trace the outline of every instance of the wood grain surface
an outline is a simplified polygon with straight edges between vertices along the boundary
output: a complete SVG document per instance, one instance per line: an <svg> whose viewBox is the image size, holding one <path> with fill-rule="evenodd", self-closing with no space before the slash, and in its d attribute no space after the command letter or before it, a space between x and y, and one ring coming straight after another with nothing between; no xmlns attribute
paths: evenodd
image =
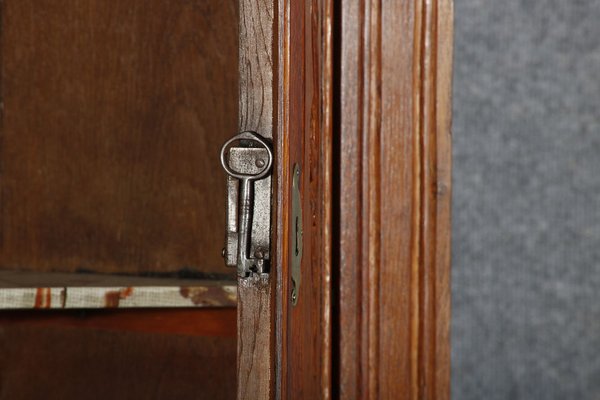
<svg viewBox="0 0 600 400"><path fill-rule="evenodd" d="M225 216L225 177L218 167L219 146L236 131L238 84L238 9L236 0L134 0L109 2L101 0L5 0L0 4L0 87L1 109L0 132L0 269L65 273L48 279L37 277L28 293L19 277L15 288L1 291L3 297L14 289L40 309L73 302L90 307L90 301L112 307L122 307L144 291L154 291L143 299L166 303L154 279L173 277L233 278L233 271L224 268L220 253ZM236 396L236 308L162 310L34 311L0 312L0 399L230 399ZM207 301L206 292L191 284L165 288L183 304L199 304ZM132 277L114 277L120 282L99 288L98 283L112 278L90 279L90 272L152 276L150 286L122 285ZM74 286L63 294L64 284L86 281L88 286ZM62 282L55 292L47 283L53 279Z"/></svg>
<svg viewBox="0 0 600 400"><path fill-rule="evenodd" d="M238 349L237 400L264 400L274 398L275 369L274 346L275 329L273 299L276 288L272 272L280 267L275 254L278 250L277 239L272 241L270 274L258 275L238 279ZM272 0L239 0L239 97L240 101L239 114L239 131L252 130L271 140L274 136L273 127L275 113L274 104L274 76L275 60L273 51L274 47L274 21L275 5ZM273 193L278 193L277 181L274 179ZM272 170L278 172L280 163L276 161ZM273 219L272 226L277 226L277 220Z"/></svg>
<svg viewBox="0 0 600 400"><path fill-rule="evenodd" d="M329 1L312 0L304 2L281 1L280 30L283 34L280 58L281 87L279 131L281 135L280 145L285 156L281 158L282 199L279 204L283 213L283 244L281 268L277 271L281 289L278 293L278 315L282 315L278 334L281 338L281 371L277 395L284 399L331 399L331 317L330 287L331 259L331 238L332 104L332 48L333 3ZM301 283L296 306L291 304L291 261L295 255L296 247L291 234L296 227L292 214L289 189L292 185L290 172L296 164L301 168L300 189L303 219L302 224L303 249L300 269Z"/></svg>
<svg viewBox="0 0 600 400"><path fill-rule="evenodd" d="M236 346L234 337L198 336L131 332L100 329L83 329L79 327L33 326L24 323L2 324L0 331L0 399L21 400L54 399L59 400L94 399L154 399L158 400L193 399L234 399L236 390L235 372Z"/></svg>
<svg viewBox="0 0 600 400"><path fill-rule="evenodd" d="M211 336L236 338L236 311L234 307L223 307L221 308L174 309L148 309L126 310L122 309L78 310L21 310L3 311L0 315L0 327L7 328L15 326L41 329L52 327L57 329L61 327L70 328L101 330L120 332L133 332L159 334L201 336ZM13 345L19 347L21 342L15 339ZM90 342L90 346L96 345Z"/></svg>
<svg viewBox="0 0 600 400"><path fill-rule="evenodd" d="M449 350L450 296L449 266L450 220L450 136L452 37L452 0L390 2L344 2L339 10L341 19L341 48L339 62L341 96L339 112L340 162L339 190L341 202L337 214L341 245L335 258L340 262L335 278L341 286L336 301L340 311L340 323L334 332L334 342L340 340L334 355L336 397L372 399L448 399L450 370Z"/></svg>
<svg viewBox="0 0 600 400"><path fill-rule="evenodd" d="M273 345L272 304L271 281L269 275L253 276L239 280L238 289L238 336L237 381L238 386L237 399L273 399L273 379L275 373L273 367Z"/></svg>
<svg viewBox="0 0 600 400"><path fill-rule="evenodd" d="M219 169L218 152L223 142L235 132L238 106L238 13L236 0L134 0L109 2L101 0L5 0L1 6L1 85L2 116L0 131L0 268L71 272L81 270L124 273L190 271L206 276L234 276L225 268L220 253L223 243L224 215L225 176Z"/></svg>

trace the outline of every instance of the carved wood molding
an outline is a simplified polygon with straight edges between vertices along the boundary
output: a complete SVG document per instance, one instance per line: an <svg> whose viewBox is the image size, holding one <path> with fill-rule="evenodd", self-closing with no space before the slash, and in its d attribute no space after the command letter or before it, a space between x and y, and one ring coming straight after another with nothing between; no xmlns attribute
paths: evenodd
<svg viewBox="0 0 600 400"><path fill-rule="evenodd" d="M452 2L447 0L343 2L339 10L341 21L339 69L340 74L339 137L340 160L338 225L340 246L337 254L339 293L336 300L340 313L340 323L334 334L334 341L339 340L339 348L334 349L335 388L339 386L339 398L449 399L450 246L450 181L451 177L450 120L452 29Z"/></svg>
<svg viewBox="0 0 600 400"><path fill-rule="evenodd" d="M264 29L273 29L272 83L274 100L268 109L274 119L277 166L275 181L274 267L270 285L240 285L240 301L251 299L240 306L240 375L254 376L252 381L240 379L240 398L292 398L299 395L338 398L448 399L449 395L450 91L452 28L452 5L450 0L422 0L391 2L334 2L318 0L303 3L278 0L272 13L273 25ZM305 220L305 253L302 263L303 285L297 307L289 303L290 217L290 172L294 163L303 165L302 195ZM242 44L257 45L241 33ZM263 375L258 380L252 370Z"/></svg>

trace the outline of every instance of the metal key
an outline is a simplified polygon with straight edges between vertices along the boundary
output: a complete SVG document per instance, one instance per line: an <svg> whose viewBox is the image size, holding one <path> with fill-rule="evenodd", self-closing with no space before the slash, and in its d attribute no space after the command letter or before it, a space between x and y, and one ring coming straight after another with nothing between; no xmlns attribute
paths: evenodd
<svg viewBox="0 0 600 400"><path fill-rule="evenodd" d="M239 183L238 230L237 257L237 264L238 276L243 277L247 276L252 272L262 273L264 260L251 258L249 254L250 241L254 196L254 182L267 177L270 173L273 161L273 155L269 144L264 139L254 132L249 131L245 131L228 140L223 146L221 152L221 163L227 174L233 178L238 179ZM246 173L233 170L226 159L229 150L234 142L241 142L248 146L257 143L266 150L267 155L267 159L262 166L256 165L261 169L255 173Z"/></svg>

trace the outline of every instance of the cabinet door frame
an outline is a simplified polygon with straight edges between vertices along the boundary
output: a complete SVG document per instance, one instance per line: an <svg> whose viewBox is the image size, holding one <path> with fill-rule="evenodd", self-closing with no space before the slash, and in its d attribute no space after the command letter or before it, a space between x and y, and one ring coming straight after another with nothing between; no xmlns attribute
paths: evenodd
<svg viewBox="0 0 600 400"><path fill-rule="evenodd" d="M240 0L240 130L252 130L273 139L276 161L273 174L272 241L272 266L269 276L238 279L238 399L307 398L329 398L331 378L331 348L330 301L331 245L332 97L331 65L332 59L332 2L328 0L313 0L302 2L287 0L268 1ZM292 256L292 172L295 165L301 168L300 193L303 212L303 232L302 283L297 304L292 306L290 260Z"/></svg>
<svg viewBox="0 0 600 400"><path fill-rule="evenodd" d="M450 275L451 92L452 36L452 0L417 1L345 1L341 3L340 56L338 68L340 73L339 148L339 242L337 261L339 322L334 340L339 345L334 364L339 381L335 385L339 398L449 399L450 359L449 327L450 317Z"/></svg>
<svg viewBox="0 0 600 400"><path fill-rule="evenodd" d="M246 278L238 277L237 338L237 399L272 399L274 394L274 380L277 375L275 361L276 349L274 345L276 330L274 300L277 290L273 276L278 269L280 248L280 234L277 228L281 219L278 204L280 188L280 151L275 133L276 117L276 68L277 62L275 20L276 7L274 1L239 0L239 115L238 121L239 131L253 131L268 139L273 139L276 159L273 168L272 186L273 198L277 198L272 204L272 216L271 269L270 274L252 275Z"/></svg>
<svg viewBox="0 0 600 400"><path fill-rule="evenodd" d="M253 37L241 35L240 47L270 49L269 79L262 79L261 104L269 104L273 124L256 124L256 130L267 127L273 136L277 162L274 171L273 234L273 266L269 278L251 278L239 282L238 331L238 399L345 398L449 399L450 368L450 235L452 7L452 0L353 1L311 0L304 2L281 0L264 3L242 0L240 21L262 24ZM301 193L303 213L304 253L301 265L302 285L297 306L291 304L292 213L291 206L292 170L297 163L302 168ZM246 11L254 6L258 16Z"/></svg>

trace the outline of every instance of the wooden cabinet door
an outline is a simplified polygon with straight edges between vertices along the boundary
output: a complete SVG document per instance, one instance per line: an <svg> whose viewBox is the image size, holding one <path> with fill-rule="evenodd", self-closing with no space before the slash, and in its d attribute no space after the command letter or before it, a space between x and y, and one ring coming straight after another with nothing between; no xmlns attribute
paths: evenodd
<svg viewBox="0 0 600 400"><path fill-rule="evenodd" d="M339 147L339 240L336 244L338 279L338 323L334 340L338 346L334 362L337 382L336 395L344 399L449 399L450 355L449 331L450 315L450 245L451 124L452 0L431 1L343 1L339 9L341 24L339 31Z"/></svg>
<svg viewBox="0 0 600 400"><path fill-rule="evenodd" d="M247 0L242 3L254 11L242 15L241 23L253 34L240 36L249 50L263 49L272 56L266 61L256 55L239 70L271 71L260 79L273 85L247 111L271 112L266 119L251 126L272 129L277 157L274 196L274 264L268 278L239 281L238 398L327 399L447 399L449 395L449 334L450 302L449 284L450 198L450 94L452 51L452 1L334 1L325 0L260 2ZM302 226L301 286L295 300L293 296L298 230ZM297 170L303 222L299 226L294 201ZM257 94L255 85L240 90ZM241 109L242 123L249 117Z"/></svg>
<svg viewBox="0 0 600 400"><path fill-rule="evenodd" d="M34 308L64 308L78 292L60 284L58 290L48 290L49 282L68 276L81 285L81 276L171 280L167 294L186 307L229 306L207 310L146 310L82 320L66 315L2 315L4 339L49 348L62 336L60 352L65 369L55 368L55 383L78 370L79 354L101 358L98 380L63 387L62 398L81 396L89 385L98 388L111 377L110 368L125 350L137 349L134 368L143 372L117 382L132 398L231 397L242 399L447 398L449 370L449 251L451 0L426 1L158 0L105 1L3 0L1 7L0 248L0 273L33 274L39 285L20 292ZM272 181L270 270L236 278L220 257L225 221L225 174L219 169L219 150L224 141L239 131L253 131L272 141L274 158ZM133 305L137 288L122 287L115 291L82 291L107 307ZM26 364L1 366L2 388L17 381L22 389L35 364L31 356ZM188 372L179 375L149 363L145 349ZM78 330L108 326L128 331L117 339ZM31 333L50 319L69 332ZM5 347L3 360L21 360L17 347ZM232 365L233 329L237 329L237 369ZM152 291L145 306L163 306ZM202 280L204 284L182 283L181 278ZM140 339L140 330L160 337ZM106 397L124 392L115 389L101 393ZM53 365L52 353L47 353L45 365ZM100 351L107 343L113 352Z"/></svg>
<svg viewBox="0 0 600 400"><path fill-rule="evenodd" d="M331 120L332 3L328 1L268 1L242 0L240 6L240 130L253 130L273 139L276 161L274 169L272 267L268 275L240 279L238 283L238 399L305 398L309 399L328 398L331 385L330 260L331 214Z"/></svg>

